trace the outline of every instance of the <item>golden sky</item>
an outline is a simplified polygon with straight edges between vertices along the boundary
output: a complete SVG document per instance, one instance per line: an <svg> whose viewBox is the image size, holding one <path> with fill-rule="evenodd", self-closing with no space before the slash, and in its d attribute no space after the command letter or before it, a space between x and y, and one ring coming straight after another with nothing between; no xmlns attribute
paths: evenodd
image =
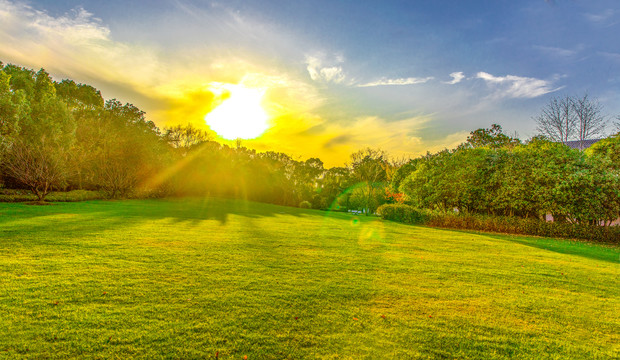
<svg viewBox="0 0 620 360"><path fill-rule="evenodd" d="M333 122L328 110L323 108L332 101L323 89L327 82L338 82L341 76L339 67L323 65L321 58L304 56L297 64L282 64L243 48L227 49L220 45L181 47L172 53L158 44L116 40L110 28L92 14L82 9L55 16L45 11L17 2L1 0L0 5L0 60L35 69L43 67L56 79L69 78L98 87L106 99L114 97L124 102L130 102L147 112L147 117L161 127L188 123L206 129L205 116L236 92L223 90L235 86L260 90L262 96L261 103L269 117L268 127L262 135L242 142L244 146L262 151L272 150L284 152L301 159L318 156L329 166L341 166L347 161L350 154L366 146L382 148L394 156L412 156L431 150L457 144L466 138L466 133L451 134L432 146L413 135L417 127L430 120L431 116L418 116L390 122L376 116L353 116ZM257 32L253 27L240 17L231 16L236 31ZM289 41L269 33L264 37L278 41ZM226 142L222 137L214 134L217 141ZM258 31L269 32L274 30L262 28Z"/></svg>

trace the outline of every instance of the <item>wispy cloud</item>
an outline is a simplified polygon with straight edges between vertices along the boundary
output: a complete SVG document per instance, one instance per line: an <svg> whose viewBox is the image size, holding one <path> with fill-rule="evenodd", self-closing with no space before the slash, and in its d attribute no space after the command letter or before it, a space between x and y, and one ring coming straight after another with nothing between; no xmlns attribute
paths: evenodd
<svg viewBox="0 0 620 360"><path fill-rule="evenodd" d="M33 8L25 3L0 0L0 57L6 60L14 61L19 64L34 67L45 67L51 71L66 74L78 74L83 78L109 81L114 80L121 84L128 84L147 79L153 83L157 83L166 68L159 62L157 52L149 48L113 41L110 36L110 30L90 13L82 8L78 8L58 17L52 16L45 12Z"/></svg>
<svg viewBox="0 0 620 360"><path fill-rule="evenodd" d="M462 72L454 72L450 74L450 77L452 77L452 80L443 83L453 85L462 81L465 77L464 73Z"/></svg>
<svg viewBox="0 0 620 360"><path fill-rule="evenodd" d="M608 59L612 60L616 62L620 62L620 53L603 52L601 51L602 52L597 52L597 54L602 56Z"/></svg>
<svg viewBox="0 0 620 360"><path fill-rule="evenodd" d="M568 57L572 56L576 54L581 50L582 46L580 46L576 49L575 50L567 49L556 47L543 46L535 45L533 48L542 52L549 55L560 57Z"/></svg>
<svg viewBox="0 0 620 360"><path fill-rule="evenodd" d="M337 65L325 65L325 61L323 57L319 56L306 56L306 67L311 79L318 82L333 83L342 83L345 81L346 77L341 66ZM340 63L344 62L343 56L337 56L335 62Z"/></svg>
<svg viewBox="0 0 620 360"><path fill-rule="evenodd" d="M501 98L532 98L544 95L545 94L559 90L559 88L553 88L550 81L540 79L510 75L502 76L495 76L485 72L477 73L476 78L484 80L487 84L495 90L494 96Z"/></svg>
<svg viewBox="0 0 620 360"><path fill-rule="evenodd" d="M377 86L408 85L420 84L425 83L435 78L433 77L418 78L416 77L410 77L408 78L398 78L394 79L382 78L376 81L371 82L357 85L359 87L372 87Z"/></svg>
<svg viewBox="0 0 620 360"><path fill-rule="evenodd" d="M605 23L609 20L612 19L615 14L615 10L613 9L607 9L603 11L602 12L593 14L591 13L587 13L584 15L586 18L588 20L595 23Z"/></svg>

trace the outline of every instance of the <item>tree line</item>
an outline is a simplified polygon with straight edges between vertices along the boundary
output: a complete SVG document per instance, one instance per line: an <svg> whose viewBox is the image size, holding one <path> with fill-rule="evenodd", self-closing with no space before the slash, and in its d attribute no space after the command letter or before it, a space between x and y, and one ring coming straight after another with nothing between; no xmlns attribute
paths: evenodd
<svg viewBox="0 0 620 360"><path fill-rule="evenodd" d="M0 63L0 174L3 188L28 188L42 202L51 190L67 191L80 189L101 191L109 198L119 198L133 196L193 196L204 195L237 197L285 205L326 208L358 178L371 175L371 169L366 164L372 161L361 152L352 156L352 161L346 166L327 169L319 158L299 160L286 154L272 151L260 153L242 146L232 147L214 141L209 133L189 125L160 129L145 118L145 113L130 103L123 103L115 99L104 100L99 90L89 85L79 84L67 79L55 82L43 68L37 72L30 69ZM377 170L369 186L348 192L346 206L357 207L374 192L377 183L386 179L382 169ZM376 165L388 158L380 151L380 159L372 159ZM375 156L375 150L368 150Z"/></svg>
<svg viewBox="0 0 620 360"><path fill-rule="evenodd" d="M549 212L560 221L587 222L607 222L618 217L619 203L620 140L618 134L599 142L583 153L561 144L575 136L577 120L588 116L579 113L578 99L587 105L592 103L587 97L577 98L568 109L573 129L562 133L560 140L543 130L544 122L539 121L541 135L526 142L504 134L499 125L473 131L467 141L457 148L405 161L391 159L384 151L367 148L352 154L347 166L326 168L319 158L300 160L286 154L272 151L260 153L237 144L233 147L215 142L209 132L187 125L160 129L145 118L145 113L130 103L104 99L98 89L69 80L54 81L45 70L35 71L17 66L0 64L0 174L4 188L27 188L42 201L51 190L97 190L111 198L134 196L226 196L285 205L339 210L356 209L371 213L383 203L406 203L419 207L439 210L541 218ZM595 117L589 131L578 131L585 136L597 133L602 122ZM601 110L595 102L589 114L600 115ZM543 109L540 120L546 117L547 109Z"/></svg>
<svg viewBox="0 0 620 360"><path fill-rule="evenodd" d="M412 160L403 168L402 183L393 185L408 196L408 202L416 207L436 209L440 211L544 219L547 214L551 214L555 221L596 224L608 224L620 217L620 137L617 135L598 142L584 152L541 138L534 138L525 143L501 133L501 128L495 124L491 131L479 130L472 132L466 143L454 150L441 152Z"/></svg>

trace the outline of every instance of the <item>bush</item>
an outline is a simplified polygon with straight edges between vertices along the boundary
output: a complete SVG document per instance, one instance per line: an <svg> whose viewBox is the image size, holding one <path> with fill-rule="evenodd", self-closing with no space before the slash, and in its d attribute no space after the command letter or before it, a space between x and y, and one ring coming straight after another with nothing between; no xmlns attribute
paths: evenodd
<svg viewBox="0 0 620 360"><path fill-rule="evenodd" d="M515 234L562 238L580 239L613 244L620 244L620 226L614 226L608 227L584 224L577 224L554 222L548 222L533 218L526 218L482 215L441 213L415 208L407 205L397 204L386 204L379 207L378 212L383 219L410 224L417 224L445 228L484 231Z"/></svg>
<svg viewBox="0 0 620 360"><path fill-rule="evenodd" d="M614 226L608 227L584 224L577 224L554 222L548 222L533 218L525 218L481 215L453 214L433 214L425 224L430 226L446 228L474 230L548 237L578 239L615 244L620 244L620 226Z"/></svg>
<svg viewBox="0 0 620 360"><path fill-rule="evenodd" d="M312 204L308 201L302 201L299 205L300 208L308 209L312 208Z"/></svg>
<svg viewBox="0 0 620 360"><path fill-rule="evenodd" d="M430 211L418 209L404 204L383 204L377 210L377 214L380 215L383 219L406 223L409 224L424 224L428 222L430 218Z"/></svg>
<svg viewBox="0 0 620 360"><path fill-rule="evenodd" d="M46 197L46 201L55 202L71 202L92 200L104 198L103 194L97 191L79 190L72 190L74 191L62 192L50 192ZM37 197L31 192L26 190L6 189L0 189L0 202L29 202L36 201Z"/></svg>

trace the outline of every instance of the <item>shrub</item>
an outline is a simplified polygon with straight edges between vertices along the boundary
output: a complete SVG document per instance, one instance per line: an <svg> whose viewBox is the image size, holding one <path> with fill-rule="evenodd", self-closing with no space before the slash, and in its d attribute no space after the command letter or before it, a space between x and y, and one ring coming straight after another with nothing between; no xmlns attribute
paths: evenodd
<svg viewBox="0 0 620 360"><path fill-rule="evenodd" d="M548 222L533 218L525 218L481 215L461 214L433 214L425 224L430 226L446 228L474 230L495 232L549 237L579 239L607 243L620 244L620 226L614 226L608 227L585 224L577 224L554 222Z"/></svg>
<svg viewBox="0 0 620 360"><path fill-rule="evenodd" d="M620 226L607 227L585 224L576 224L544 221L534 218L526 218L468 214L440 213L416 208L401 204L384 204L378 210L379 215L384 219L410 224L418 224L444 228L484 231L549 237L578 239L615 244L620 244Z"/></svg>
<svg viewBox="0 0 620 360"><path fill-rule="evenodd" d="M412 224L424 224L429 221L430 211L418 209L404 204L383 204L377 210L377 214L381 216L383 219Z"/></svg>
<svg viewBox="0 0 620 360"><path fill-rule="evenodd" d="M62 202L73 202L103 199L104 195L99 191L81 190L73 190L66 192L52 192L48 195L46 199L47 201Z"/></svg>
<svg viewBox="0 0 620 360"><path fill-rule="evenodd" d="M312 208L312 204L308 201L302 201L299 205L300 208L308 209Z"/></svg>
<svg viewBox="0 0 620 360"><path fill-rule="evenodd" d="M74 191L62 192L50 192L46 197L46 201L55 202L71 202L92 200L104 198L103 194L97 191L79 190L72 190ZM37 198L31 191L12 189L2 189L0 192L0 202L31 202L37 200Z"/></svg>

